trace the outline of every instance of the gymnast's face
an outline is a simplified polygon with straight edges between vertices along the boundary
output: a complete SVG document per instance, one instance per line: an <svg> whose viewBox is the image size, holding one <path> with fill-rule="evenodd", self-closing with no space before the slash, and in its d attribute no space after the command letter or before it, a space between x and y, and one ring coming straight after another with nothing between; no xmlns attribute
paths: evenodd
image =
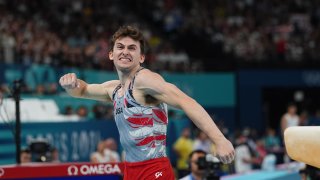
<svg viewBox="0 0 320 180"><path fill-rule="evenodd" d="M113 61L115 66L118 70L123 71L130 70L144 62L145 58L145 57L141 52L140 45L139 41L136 41L129 37L122 37L116 40L112 51L109 52L109 59Z"/></svg>

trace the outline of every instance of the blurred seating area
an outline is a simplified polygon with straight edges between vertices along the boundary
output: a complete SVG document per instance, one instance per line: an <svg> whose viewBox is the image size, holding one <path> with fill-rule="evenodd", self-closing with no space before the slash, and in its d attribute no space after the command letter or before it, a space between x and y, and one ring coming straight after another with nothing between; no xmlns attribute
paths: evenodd
<svg viewBox="0 0 320 180"><path fill-rule="evenodd" d="M134 24L142 29L148 43L147 57L144 66L162 74L168 80L199 101L215 119L219 127L232 142L238 154L234 164L222 167L224 175L253 173L258 169L273 173L277 165L291 162L284 162L285 151L281 135L278 131L280 117L272 118L259 111L266 110L260 96L261 91L271 87L320 87L319 72L297 72L297 77L280 81L290 75L284 73L271 77L272 69L320 68L320 2L315 0L296 0L290 1L262 0L258 1L250 0L201 0L197 1L187 0L72 0L68 1L58 0L0 0L0 124L7 132L2 131L0 142L4 142L1 148L0 157L11 156L0 163L13 162L13 142L9 124L15 119L15 112L12 83L18 79L22 80L21 118L24 123L25 130L30 134L50 137L59 151L62 162L73 161L90 161L90 154L98 150L99 141L111 137L118 139L113 119L113 109L112 104L70 97L58 84L59 77L63 74L73 72L89 83L98 83L117 78L112 61L108 61L108 41L114 31L123 24ZM190 150L206 148L208 152L214 152L214 144L207 143L207 137L202 136L184 115L170 109L169 114L170 118L168 152L173 165L177 170L188 171L186 157L181 160L181 154L188 155ZM300 117L300 125L319 125L320 110L303 108L312 112ZM187 139L190 146L187 153L186 149L179 150L179 140L184 127L191 128ZM259 76L245 72L238 73L247 68L269 68L267 73ZM270 171L264 164L268 160L272 161L272 166ZM271 122L276 122L273 127L266 126ZM279 79L275 84L270 80ZM217 71L228 72L212 74ZM96 120L93 123L85 120ZM256 110L252 106L261 108ZM77 123L63 121L77 121ZM42 122L52 121L47 124Z"/></svg>
<svg viewBox="0 0 320 180"><path fill-rule="evenodd" d="M39 97L29 96L23 96L23 100L21 100L20 105L20 114L21 122L71 122L75 121L102 120L113 120L113 109L112 105L106 103L90 101L91 102L85 102L85 100L81 100L75 99L71 97L47 96ZM16 118L16 108L14 99L10 98L2 99L2 104L0 107L0 115L1 121L14 121Z"/></svg>
<svg viewBox="0 0 320 180"><path fill-rule="evenodd" d="M295 67L300 66L313 67L318 64L319 54L319 2L314 0L300 1L278 1L274 0L252 1L243 0L233 1L211 1L207 0L201 1L166 0L146 1L148 0L121 1L111 0L107 1L99 0L92 1L78 0L67 1L57 0L44 1L36 0L31 2L14 0L3 0L0 4L1 13L0 36L0 62L26 64L47 64L53 67L76 67L94 69L113 70L112 62L107 60L108 41L111 35L121 24L136 24L142 29L149 44L146 66L156 71L195 72L201 71L228 70L240 67Z"/></svg>
<svg viewBox="0 0 320 180"><path fill-rule="evenodd" d="M163 1L159 0L155 3L144 0L140 0L139 3L132 2L130 7L137 7L136 12L140 12L141 17L147 17L150 24L154 24L164 34L166 34L170 42L173 42L174 46L186 50L191 59L196 59L202 62L205 70L231 69L241 67L293 67L313 64L317 64L319 44L319 2L312 0L302 1L298 0L294 1L284 1L268 0L256 1L248 0L226 1L223 0L213 1L206 0L202 1Z"/></svg>

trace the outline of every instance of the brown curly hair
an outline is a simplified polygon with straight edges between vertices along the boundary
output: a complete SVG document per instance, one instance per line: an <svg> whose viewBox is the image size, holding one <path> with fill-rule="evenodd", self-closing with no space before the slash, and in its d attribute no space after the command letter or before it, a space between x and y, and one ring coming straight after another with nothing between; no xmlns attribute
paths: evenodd
<svg viewBox="0 0 320 180"><path fill-rule="evenodd" d="M129 37L136 41L139 41L140 45L141 54L145 54L145 49L146 43L143 35L141 31L136 27L128 25L127 25L119 28L113 35L109 43L109 52L112 51L116 40L123 37Z"/></svg>

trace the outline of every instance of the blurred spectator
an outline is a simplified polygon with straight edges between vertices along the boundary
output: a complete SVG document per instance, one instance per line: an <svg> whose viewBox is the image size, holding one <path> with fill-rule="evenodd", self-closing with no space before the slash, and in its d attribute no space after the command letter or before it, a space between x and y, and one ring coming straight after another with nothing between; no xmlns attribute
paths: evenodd
<svg viewBox="0 0 320 180"><path fill-rule="evenodd" d="M267 151L267 152L271 153L275 153L281 151L281 148L280 139L276 134L275 130L271 128L268 128L267 131L265 138L264 136L264 141L265 147Z"/></svg>
<svg viewBox="0 0 320 180"><path fill-rule="evenodd" d="M281 121L281 131L282 137L286 128L294 126L298 126L299 124L299 116L297 114L297 106L295 104L291 103L287 106L287 112L282 116Z"/></svg>
<svg viewBox="0 0 320 180"><path fill-rule="evenodd" d="M201 150L206 152L207 153L211 153L212 147L212 143L208 137L203 131L199 130L198 131L197 136L194 141L193 146L193 150Z"/></svg>
<svg viewBox="0 0 320 180"><path fill-rule="evenodd" d="M289 103L287 107L287 112L282 116L281 121L281 129L282 143L284 147L284 132L286 128L295 126L299 126L299 116L297 114L297 108L296 104L292 103ZM283 157L284 164L285 163L289 163L291 160L287 153L286 154L286 150Z"/></svg>
<svg viewBox="0 0 320 180"><path fill-rule="evenodd" d="M274 158L276 160L276 164L284 163L283 162L284 152L285 148L281 145L281 141L280 136L277 135L275 129L271 128L269 128L266 130L266 134L264 138L264 143L266 151L267 151L268 157L267 161ZM275 155L273 156L270 155Z"/></svg>
<svg viewBox="0 0 320 180"><path fill-rule="evenodd" d="M278 37L274 37L278 39L275 40L276 48L277 58L278 60L283 62L284 60L285 62L286 56L286 52L288 47L286 37L284 34L280 34Z"/></svg>
<svg viewBox="0 0 320 180"><path fill-rule="evenodd" d="M68 105L66 106L65 106L63 114L65 115L69 115L67 116L71 115L70 116L73 115L74 115L74 111L72 106Z"/></svg>
<svg viewBox="0 0 320 180"><path fill-rule="evenodd" d="M105 151L106 145L104 141L100 141L97 146L97 150L91 154L90 161L94 163L100 163L113 162L117 162L117 160L112 156L109 155L111 154L106 154Z"/></svg>
<svg viewBox="0 0 320 180"><path fill-rule="evenodd" d="M242 135L246 137L246 143L248 146L252 155L254 155L254 152L252 152L256 150L256 144L255 142L257 138L257 135L255 130L251 128L244 128L242 132Z"/></svg>
<svg viewBox="0 0 320 180"><path fill-rule="evenodd" d="M310 117L310 126L320 126L320 109L317 109L314 115L315 116Z"/></svg>
<svg viewBox="0 0 320 180"><path fill-rule="evenodd" d="M38 84L37 86L36 84L35 95L40 96L45 95L45 90L46 92L44 85L42 84Z"/></svg>
<svg viewBox="0 0 320 180"><path fill-rule="evenodd" d="M114 120L113 107L110 105L108 105L104 108L106 108L105 117L105 119L110 120Z"/></svg>
<svg viewBox="0 0 320 180"><path fill-rule="evenodd" d="M107 138L105 141L105 148L104 153L108 156L113 157L110 159L114 159L116 163L117 162L120 162L120 156L117 150L117 144L115 140L113 139L115 138Z"/></svg>
<svg viewBox="0 0 320 180"><path fill-rule="evenodd" d="M187 175L181 178L180 180L200 180L205 179L205 174L206 169L199 169L198 163L199 159L205 157L207 153L205 151L199 150L195 150L191 152L188 159L189 164L190 174Z"/></svg>
<svg viewBox="0 0 320 180"><path fill-rule="evenodd" d="M241 133L239 133L236 138L235 157L235 169L236 173L245 173L250 171L253 169L252 164L253 157L250 151L250 148L247 143L247 137Z"/></svg>
<svg viewBox="0 0 320 180"><path fill-rule="evenodd" d="M299 125L302 126L308 126L310 124L309 119L309 113L305 110L303 111L299 114Z"/></svg>
<svg viewBox="0 0 320 180"><path fill-rule="evenodd" d="M23 150L22 150L20 154L20 158L21 164L28 163L32 162L31 153L29 149L25 149Z"/></svg>
<svg viewBox="0 0 320 180"><path fill-rule="evenodd" d="M57 83L49 83L47 86L46 90L46 94L48 95L52 95L57 94L58 90L58 88Z"/></svg>
<svg viewBox="0 0 320 180"><path fill-rule="evenodd" d="M99 103L95 104L92 108L92 112L95 119L100 120L113 120L114 116L113 118L113 108L112 106L107 104L106 105L104 104Z"/></svg>
<svg viewBox="0 0 320 180"><path fill-rule="evenodd" d="M82 105L78 107L77 110L76 114L82 119L84 119L88 118L88 110L86 106Z"/></svg>
<svg viewBox="0 0 320 180"><path fill-rule="evenodd" d="M13 34L13 33L8 30L2 30L0 36L1 44L0 44L3 49L3 57L0 58L3 59L5 63L11 64L14 63L15 59L15 51L14 51L16 44L15 38Z"/></svg>
<svg viewBox="0 0 320 180"><path fill-rule="evenodd" d="M263 139L257 139L255 143L256 143L256 147L255 152L253 159L253 161L252 161L255 167L255 169L261 169L261 165L264 160L264 159L267 155L268 154L266 149L265 146Z"/></svg>
<svg viewBox="0 0 320 180"><path fill-rule="evenodd" d="M105 109L105 108L102 104L98 103L96 104L92 107L92 111L95 119L100 120L100 119L104 119Z"/></svg>
<svg viewBox="0 0 320 180"><path fill-rule="evenodd" d="M262 170L269 171L274 171L276 168L277 157L273 154L267 154L264 158L261 164L258 165L260 165Z"/></svg>
<svg viewBox="0 0 320 180"><path fill-rule="evenodd" d="M191 128L187 127L183 129L180 136L175 142L173 146L173 148L175 152L177 155L177 166L176 166L178 173L178 177L180 178L185 176L189 173L188 164L188 157L191 152L192 152L193 148L193 140L190 138L191 134L190 129Z"/></svg>
<svg viewBox="0 0 320 180"><path fill-rule="evenodd" d="M59 152L57 148L53 147L51 150L52 156L52 161L50 162L56 163L60 163Z"/></svg>

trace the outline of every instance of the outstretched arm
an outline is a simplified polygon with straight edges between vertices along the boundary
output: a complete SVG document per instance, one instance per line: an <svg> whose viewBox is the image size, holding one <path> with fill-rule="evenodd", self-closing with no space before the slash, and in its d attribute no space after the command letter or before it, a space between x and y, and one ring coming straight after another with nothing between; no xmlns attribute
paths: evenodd
<svg viewBox="0 0 320 180"><path fill-rule="evenodd" d="M112 92L119 83L119 81L115 80L106 82L101 84L89 84L82 80L77 78L77 77L75 73L68 73L61 77L59 81L60 85L65 89L67 93L74 97L90 99L102 101L111 101Z"/></svg>
<svg viewBox="0 0 320 180"><path fill-rule="evenodd" d="M212 141L216 144L217 148L217 155L223 163L230 163L234 158L235 153L231 142L227 140L221 132L216 125L213 120L200 104L190 97L184 93L174 85L167 82L159 75L150 71L146 70L141 72L137 77L136 82L136 88L140 90L144 93L152 96L158 100L172 106L183 110L186 114L195 124L199 128L207 134Z"/></svg>

